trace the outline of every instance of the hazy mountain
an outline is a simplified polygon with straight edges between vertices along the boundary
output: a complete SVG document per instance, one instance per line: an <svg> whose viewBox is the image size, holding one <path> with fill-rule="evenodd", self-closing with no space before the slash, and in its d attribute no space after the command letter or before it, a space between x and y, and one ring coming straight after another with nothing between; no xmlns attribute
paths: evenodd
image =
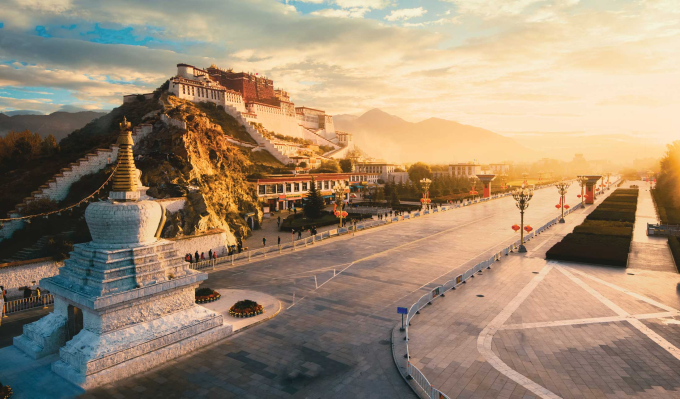
<svg viewBox="0 0 680 399"><path fill-rule="evenodd" d="M4 114L8 116L23 115L44 115L45 113L40 111L32 110L16 110L12 111L7 111L3 112Z"/></svg>
<svg viewBox="0 0 680 399"><path fill-rule="evenodd" d="M334 116L334 123L337 130L354 133L354 139L358 146L376 158L382 158L396 162L407 162L424 161L430 163L466 162L476 160L480 162L499 162L507 160L530 160L541 158L539 154L521 145L512 139L484 129L438 118L432 118L416 123L406 121L396 116L388 114L378 109L372 109L359 117L349 118L344 115Z"/></svg>
<svg viewBox="0 0 680 399"><path fill-rule="evenodd" d="M98 112L88 111L72 113L59 111L48 115L18 115L10 116L0 113L0 137L11 131L22 131L27 129L44 137L51 134L59 141L75 130L81 128L93 120L106 114L103 112Z"/></svg>
<svg viewBox="0 0 680 399"><path fill-rule="evenodd" d="M348 114L339 114L341 115L337 115L333 116L334 122L334 123L338 123L338 122L342 124L356 120L359 116Z"/></svg>

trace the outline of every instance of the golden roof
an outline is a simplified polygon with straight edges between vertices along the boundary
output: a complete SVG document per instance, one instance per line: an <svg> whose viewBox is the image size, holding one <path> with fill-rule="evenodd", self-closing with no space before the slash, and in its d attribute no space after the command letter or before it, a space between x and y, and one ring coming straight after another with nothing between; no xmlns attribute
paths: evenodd
<svg viewBox="0 0 680 399"><path fill-rule="evenodd" d="M134 163L133 147L134 143L132 137L132 133L129 129L131 125L124 116L124 120L119 124L120 128L120 132L117 142L119 146L117 161L118 165L113 177L113 192L132 192L137 191L137 170Z"/></svg>

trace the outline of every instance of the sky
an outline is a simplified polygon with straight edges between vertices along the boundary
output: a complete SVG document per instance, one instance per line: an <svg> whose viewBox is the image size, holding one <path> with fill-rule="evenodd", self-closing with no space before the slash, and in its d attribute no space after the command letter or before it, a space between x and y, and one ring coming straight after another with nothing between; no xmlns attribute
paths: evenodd
<svg viewBox="0 0 680 399"><path fill-rule="evenodd" d="M213 63L225 68L255 72L273 79L276 85L289 91L295 104L320 108L331 114L356 114L377 108L415 122L435 116L481 127L506 135L546 134L565 141L574 134L627 134L660 144L680 138L680 1L674 0L207 0L189 2L173 0L0 0L0 112L25 109L51 112L62 109L110 109L121 104L123 95L150 91L175 74L177 62L206 67Z"/></svg>

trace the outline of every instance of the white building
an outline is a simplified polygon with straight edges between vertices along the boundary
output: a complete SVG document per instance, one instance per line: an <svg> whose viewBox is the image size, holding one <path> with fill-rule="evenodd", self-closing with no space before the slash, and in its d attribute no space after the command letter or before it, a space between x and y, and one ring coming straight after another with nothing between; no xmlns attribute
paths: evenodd
<svg viewBox="0 0 680 399"><path fill-rule="evenodd" d="M387 181L390 174L394 172L397 167L396 165L384 162L369 161L357 164L355 168L358 172L365 173L379 174L381 180Z"/></svg>
<svg viewBox="0 0 680 399"><path fill-rule="evenodd" d="M470 177L475 176L482 173L482 165L474 163L458 163L449 165L449 175L457 177Z"/></svg>
<svg viewBox="0 0 680 399"><path fill-rule="evenodd" d="M510 165L508 164L503 163L500 163L496 164L490 164L488 165L488 169L490 173L499 175L501 174L505 174L505 175L509 174L510 169Z"/></svg>

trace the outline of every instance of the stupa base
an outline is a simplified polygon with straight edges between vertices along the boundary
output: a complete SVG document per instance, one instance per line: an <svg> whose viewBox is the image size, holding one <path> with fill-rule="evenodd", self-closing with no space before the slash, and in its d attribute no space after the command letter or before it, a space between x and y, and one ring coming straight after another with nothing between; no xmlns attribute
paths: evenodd
<svg viewBox="0 0 680 399"><path fill-rule="evenodd" d="M52 364L52 371L74 384L84 389L90 389L149 371L151 368L159 366L171 360L199 349L229 336L234 332L231 325L225 324L177 342L141 356L139 356L114 366L89 375L82 374L61 359Z"/></svg>

